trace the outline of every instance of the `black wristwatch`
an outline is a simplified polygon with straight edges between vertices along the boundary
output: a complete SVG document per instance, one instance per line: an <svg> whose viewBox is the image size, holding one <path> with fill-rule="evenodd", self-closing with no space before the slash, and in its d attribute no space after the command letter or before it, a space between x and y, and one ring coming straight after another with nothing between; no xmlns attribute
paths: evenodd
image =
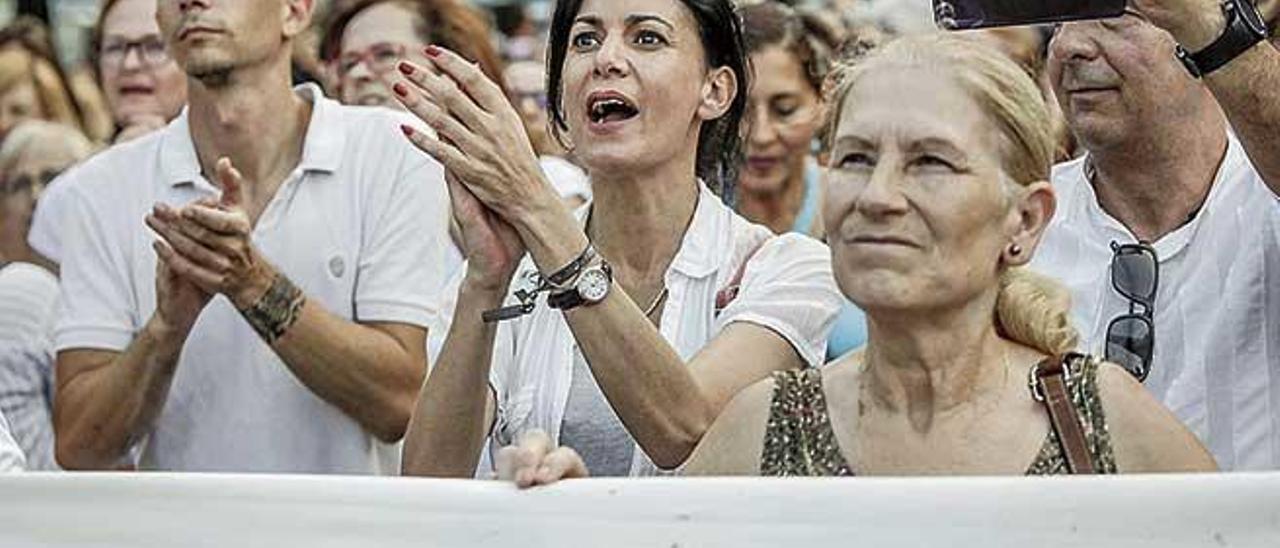
<svg viewBox="0 0 1280 548"><path fill-rule="evenodd" d="M1222 5L1226 21L1226 27L1222 35L1204 49L1194 53L1189 52L1179 44L1177 48L1177 57L1195 78L1200 78L1209 74L1227 64L1246 51L1267 38L1266 26L1259 12L1250 0L1225 0Z"/></svg>
<svg viewBox="0 0 1280 548"><path fill-rule="evenodd" d="M566 311L585 305L597 304L605 299L611 291L613 282L611 266L606 262L602 260L582 271L575 282L574 287L566 291L549 295L547 299L548 306L554 309Z"/></svg>

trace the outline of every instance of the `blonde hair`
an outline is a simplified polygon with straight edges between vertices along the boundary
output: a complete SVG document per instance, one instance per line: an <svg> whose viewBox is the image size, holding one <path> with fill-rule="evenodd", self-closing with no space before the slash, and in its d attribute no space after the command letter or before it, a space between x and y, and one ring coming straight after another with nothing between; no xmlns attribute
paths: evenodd
<svg viewBox="0 0 1280 548"><path fill-rule="evenodd" d="M94 153L96 147L76 128L60 123L32 119L22 122L13 128L0 145L0 174L9 174L18 164L33 145L42 144L63 147L71 156L81 161Z"/></svg>
<svg viewBox="0 0 1280 548"><path fill-rule="evenodd" d="M950 76L980 105L1000 132L1003 172L1012 197L1018 188L1049 179L1055 147L1046 106L1040 89L1021 67L1006 56L987 45L957 35L937 33L899 38L881 47L863 51L839 64L830 76L828 104L832 105L826 125L828 139L835 139L837 125L844 112L845 100L858 81L877 70L911 67L924 68L935 74ZM1068 292L1057 282L1021 267L1005 269L1001 275L994 319L997 329L1008 338L1053 356L1075 350L1078 337L1069 320L1070 300Z"/></svg>
<svg viewBox="0 0 1280 548"><path fill-rule="evenodd" d="M55 67L47 60L20 47L8 46L0 48L0 93L5 93L23 82L29 82L35 89L37 98L42 110L39 116L43 119L79 127L80 123L72 102L70 92L64 85Z"/></svg>

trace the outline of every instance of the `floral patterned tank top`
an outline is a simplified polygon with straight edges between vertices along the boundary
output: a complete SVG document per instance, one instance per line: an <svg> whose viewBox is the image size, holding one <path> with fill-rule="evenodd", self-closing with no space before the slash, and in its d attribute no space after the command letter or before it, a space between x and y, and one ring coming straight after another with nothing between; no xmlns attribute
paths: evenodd
<svg viewBox="0 0 1280 548"><path fill-rule="evenodd" d="M845 459L840 449L830 422L823 389L821 369L779 371L774 374L775 385L765 438L760 471L762 476L854 476L855 472ZM1098 362L1090 357L1069 364L1072 373L1067 383L1072 402L1085 434L1086 441L1097 472L1101 474L1114 474L1117 470L1097 385ZM1070 473L1063 447L1055 432L1051 429L1036 458L1027 471L1026 475L1058 475Z"/></svg>

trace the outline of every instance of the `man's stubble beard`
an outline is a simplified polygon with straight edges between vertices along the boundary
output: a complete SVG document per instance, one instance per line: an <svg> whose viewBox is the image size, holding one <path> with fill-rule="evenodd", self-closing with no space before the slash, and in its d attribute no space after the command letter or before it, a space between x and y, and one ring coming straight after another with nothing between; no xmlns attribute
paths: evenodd
<svg viewBox="0 0 1280 548"><path fill-rule="evenodd" d="M211 89L223 88L229 85L231 81L231 77L234 71L234 66L228 62L202 64L198 63L191 66L186 71L188 76L198 81L205 87Z"/></svg>

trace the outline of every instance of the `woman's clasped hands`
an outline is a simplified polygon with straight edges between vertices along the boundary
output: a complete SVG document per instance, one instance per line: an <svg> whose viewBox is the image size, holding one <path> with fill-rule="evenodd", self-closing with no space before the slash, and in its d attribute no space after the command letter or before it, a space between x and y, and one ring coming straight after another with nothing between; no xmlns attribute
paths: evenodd
<svg viewBox="0 0 1280 548"><path fill-rule="evenodd" d="M462 244L470 261L469 279L504 290L526 248L521 240L528 241L538 225L561 224L570 216L543 173L517 113L499 87L470 62L446 49L430 45L426 51L430 67L403 60L398 66L399 77L389 74L384 77L398 99L436 135L403 124L401 129L414 145L445 166L455 216L461 228ZM548 216L562 223L545 223Z"/></svg>

